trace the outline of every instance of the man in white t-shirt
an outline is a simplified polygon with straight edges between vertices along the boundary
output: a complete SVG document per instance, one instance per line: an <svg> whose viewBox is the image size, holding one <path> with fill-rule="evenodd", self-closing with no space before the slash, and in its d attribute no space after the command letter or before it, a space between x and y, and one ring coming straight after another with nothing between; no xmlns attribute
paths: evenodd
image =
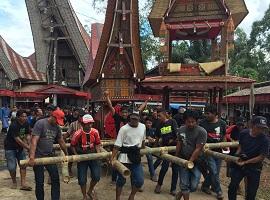
<svg viewBox="0 0 270 200"><path fill-rule="evenodd" d="M129 115L128 123L120 128L114 148L112 154L112 158L111 162L117 159L118 151L121 151L118 157L118 161L122 163L128 168L130 169L131 173L131 180L132 190L128 200L134 200L135 195L138 191L144 184L144 179L143 170L140 159L141 159L140 154L140 148L144 148L144 144L146 135L146 129L145 125L139 122L140 118L137 113L133 113ZM118 172L118 176L116 184L116 200L120 200L120 196L122 191L122 188L127 180Z"/></svg>

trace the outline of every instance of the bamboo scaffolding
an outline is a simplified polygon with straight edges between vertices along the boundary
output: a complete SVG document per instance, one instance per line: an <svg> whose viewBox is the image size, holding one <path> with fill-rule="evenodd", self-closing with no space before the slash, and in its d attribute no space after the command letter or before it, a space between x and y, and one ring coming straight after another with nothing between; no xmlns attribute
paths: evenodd
<svg viewBox="0 0 270 200"><path fill-rule="evenodd" d="M204 149L211 149L224 148L228 147L233 148L237 148L239 146L239 142L221 142L219 143L206 143L204 147Z"/></svg>
<svg viewBox="0 0 270 200"><path fill-rule="evenodd" d="M208 155L224 160L227 162L237 162L239 161L239 157L228 155L217 152L210 150L208 150L208 149L203 152L207 155Z"/></svg>

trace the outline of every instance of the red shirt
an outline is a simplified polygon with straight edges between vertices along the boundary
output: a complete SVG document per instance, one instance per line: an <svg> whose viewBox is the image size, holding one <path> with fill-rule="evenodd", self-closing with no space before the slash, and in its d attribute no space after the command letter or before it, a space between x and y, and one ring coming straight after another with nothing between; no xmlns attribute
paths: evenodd
<svg viewBox="0 0 270 200"><path fill-rule="evenodd" d="M78 154L83 153L88 153L92 152L96 145L100 145L101 143L99 133L97 129L91 128L90 132L84 132L82 128L75 132L71 140L71 145L77 147L77 149L76 149Z"/></svg>

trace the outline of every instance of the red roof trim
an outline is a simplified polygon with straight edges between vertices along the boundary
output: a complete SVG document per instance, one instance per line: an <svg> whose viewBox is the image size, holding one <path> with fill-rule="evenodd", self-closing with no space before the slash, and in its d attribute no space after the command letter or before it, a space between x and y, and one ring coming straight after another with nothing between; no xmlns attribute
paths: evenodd
<svg viewBox="0 0 270 200"><path fill-rule="evenodd" d="M15 95L14 91L4 89L0 89L0 96L3 96L14 97Z"/></svg>

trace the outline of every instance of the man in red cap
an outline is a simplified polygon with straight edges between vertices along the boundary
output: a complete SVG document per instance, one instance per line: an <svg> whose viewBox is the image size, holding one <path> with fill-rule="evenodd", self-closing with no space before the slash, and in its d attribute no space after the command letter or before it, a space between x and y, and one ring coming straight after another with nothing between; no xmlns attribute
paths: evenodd
<svg viewBox="0 0 270 200"><path fill-rule="evenodd" d="M92 128L94 121L93 117L89 114L87 114L82 117L82 122L81 124L82 128L75 132L72 138L71 143L71 148L73 152L75 155L82 154L97 153L101 152L101 143L99 134L98 130ZM92 160L90 161L85 161L77 163L77 167L78 181L83 195L83 199L86 200L87 198L86 193L90 198L92 200L97 200L97 196L94 190L95 185L99 182L100 178L101 171L100 164L98 160ZM87 176L87 172L88 168L90 168L91 174L91 180L89 188L87 194L86 192Z"/></svg>
<svg viewBox="0 0 270 200"><path fill-rule="evenodd" d="M65 155L67 155L67 149L65 143L63 139L61 130L60 126L64 125L64 113L61 109L57 109L50 113L52 114L48 117L37 121L33 128L32 133L31 145L30 146L29 165L34 167L33 168L35 176L36 187L35 188L35 192L37 200L44 200L44 166L49 173L51 180L51 199L56 200L60 200L60 185L58 169L56 164L44 165L35 165L35 158L50 157L54 156L53 153L53 145L54 141L58 142Z"/></svg>

